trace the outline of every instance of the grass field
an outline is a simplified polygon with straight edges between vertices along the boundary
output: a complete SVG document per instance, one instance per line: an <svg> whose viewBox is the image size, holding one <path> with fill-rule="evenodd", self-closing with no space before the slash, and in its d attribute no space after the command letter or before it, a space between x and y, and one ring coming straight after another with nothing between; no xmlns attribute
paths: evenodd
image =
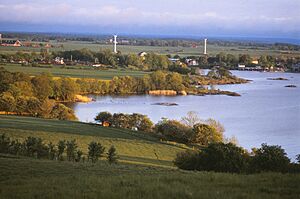
<svg viewBox="0 0 300 199"><path fill-rule="evenodd" d="M121 129L109 128L78 122L50 120L36 118L26 117L8 116L0 115L0 134L4 133L11 137L23 140L29 136L40 137L48 142L51 141L56 143L60 140L69 140L76 139L79 146L86 156L88 145L91 141L97 141L104 145L106 149L113 145L116 147L118 155L120 156L120 161L138 164L158 166L161 167L173 167L172 161L178 152L185 150L187 147L183 145L160 142L158 138L149 135L145 133L132 131Z"/></svg>
<svg viewBox="0 0 300 199"><path fill-rule="evenodd" d="M248 46L240 46L236 45L230 46L220 46L208 43L207 49L209 54L212 55L222 52L230 53L235 55L242 54L248 54L257 57L261 55L280 55L284 54L288 56L300 55L300 51L284 51L272 50L268 48L264 47L260 47L256 49ZM199 46L198 48L186 47L175 47L143 46L118 45L118 50L122 52L123 54L134 53L136 54L143 51L148 52L154 52L160 54L168 54L175 55L177 54L181 56L200 56L203 52L203 47ZM73 50L78 50L84 48L89 49L93 51L97 51L105 49L113 49L112 43L107 45L101 44L97 44L89 42L75 42L70 41L68 42L58 43L55 41L50 41L50 43L57 46L62 44L65 47L61 48L51 48L50 52L56 51ZM14 53L18 51L36 52L40 52L40 48L24 47L8 47L0 46L0 53Z"/></svg>
<svg viewBox="0 0 300 199"><path fill-rule="evenodd" d="M43 73L50 73L55 77L63 77L82 78L89 78L98 79L109 80L113 78L115 76L128 76L141 77L149 73L141 71L125 70L118 69L100 70L90 69L92 68L86 69L77 69L80 67L71 67L72 69L61 68L60 66L53 66L52 68L30 67L26 67L22 66L19 64L7 64L5 65L0 65L0 67L4 67L7 70L11 72L23 72L33 76Z"/></svg>
<svg viewBox="0 0 300 199"><path fill-rule="evenodd" d="M80 149L87 153L87 144L92 140L101 142L106 148L112 145L116 147L120 159L118 164L109 165L107 161L101 160L94 164L89 162L81 163L75 163L64 161L39 160L32 158L0 154L0 198L4 199L55 198L68 198L72 199L83 198L150 198L161 199L170 198L178 199L203 198L216 198L233 199L237 198L250 199L265 199L269 198L276 199L291 199L300 197L300 174L290 174L268 173L250 175L243 175L206 172L180 171L171 164L177 152L185 150L188 146L182 145L177 145L160 142L157 138L144 133L118 129L101 127L95 125L76 122L49 120L36 118L0 115L0 134L5 133L9 136L21 140L29 136L40 137L47 141L56 142L63 139L76 139Z"/></svg>
<svg viewBox="0 0 300 199"><path fill-rule="evenodd" d="M43 160L38 160L27 158L20 158L0 154L0 199L21 199L38 198L49 199L68 198L72 199L87 198L101 198L118 199L123 198L164 199L168 198L181 199L201 198L206 199L216 198L229 199L266 199L270 198L275 199L295 199L300 197L300 175L283 174L273 173L249 175L226 174L209 172L189 172L171 169L166 169L128 164L121 163L116 165L110 165L102 160L94 165L90 163L80 163L62 162Z"/></svg>

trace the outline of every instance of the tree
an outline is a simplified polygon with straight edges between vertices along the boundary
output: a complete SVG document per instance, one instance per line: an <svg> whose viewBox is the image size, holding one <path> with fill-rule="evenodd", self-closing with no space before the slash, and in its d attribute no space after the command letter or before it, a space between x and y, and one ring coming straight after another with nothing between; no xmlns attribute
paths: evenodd
<svg viewBox="0 0 300 199"><path fill-rule="evenodd" d="M40 138L32 137L30 136L26 138L24 142L25 147L26 155L33 157L40 158L45 157L43 158L48 157L48 148L47 146L43 144L43 140Z"/></svg>
<svg viewBox="0 0 300 199"><path fill-rule="evenodd" d="M55 105L52 110L50 114L50 117L53 118L61 120L77 120L77 116L76 118L74 111L71 109L60 103L56 105Z"/></svg>
<svg viewBox="0 0 300 199"><path fill-rule="evenodd" d="M223 172L238 173L247 172L249 161L249 156L243 148L235 146L235 145L230 143L226 144L222 143L213 143L208 145L208 147L201 150L202 151L194 152L188 151L178 154L174 162L176 166L182 169L191 170L200 170L208 171Z"/></svg>
<svg viewBox="0 0 300 199"><path fill-rule="evenodd" d="M66 141L64 140L60 140L57 145L58 150L58 154L57 155L58 160L63 160L63 156L62 156L65 150L66 146Z"/></svg>
<svg viewBox="0 0 300 199"><path fill-rule="evenodd" d="M223 134L225 131L225 129L223 125L219 122L211 118L210 118L206 120L205 123L210 126L214 128L215 128L215 129L219 134Z"/></svg>
<svg viewBox="0 0 300 199"><path fill-rule="evenodd" d="M10 112L13 112L15 110L16 104L15 98L9 93L5 92L0 95L0 110L3 111L8 112L6 113Z"/></svg>
<svg viewBox="0 0 300 199"><path fill-rule="evenodd" d="M185 116L181 118L181 122L187 126L191 127L191 128L195 125L201 122L201 120L198 116L196 112L192 111L189 111L186 116Z"/></svg>
<svg viewBox="0 0 300 199"><path fill-rule="evenodd" d="M75 97L75 94L77 94L79 89L77 84L76 83L76 82L69 78L63 78L61 79L60 80L60 95L61 93L60 99L64 101L73 101Z"/></svg>
<svg viewBox="0 0 300 199"><path fill-rule="evenodd" d="M181 169L188 170L198 170L199 152L200 151L187 150L186 151L177 153L176 156L175 160L173 161L174 165Z"/></svg>
<svg viewBox="0 0 300 199"><path fill-rule="evenodd" d="M27 111L30 115L37 116L40 111L40 107L41 103L36 97L29 97L27 103L27 109L26 113Z"/></svg>
<svg viewBox="0 0 300 199"><path fill-rule="evenodd" d="M66 149L67 157L68 161L75 161L76 154L78 146L75 139L74 140L68 141L67 141L66 145Z"/></svg>
<svg viewBox="0 0 300 199"><path fill-rule="evenodd" d="M212 143L218 142L222 142L223 140L223 134L219 132L213 127L206 124L195 124L193 128L194 137L192 138L192 142L200 144L204 146L206 146Z"/></svg>
<svg viewBox="0 0 300 199"><path fill-rule="evenodd" d="M91 160L93 164L94 163L101 157L102 157L103 154L105 150L105 147L102 146L101 143L99 143L92 141L88 146L88 160Z"/></svg>
<svg viewBox="0 0 300 199"><path fill-rule="evenodd" d="M113 146L111 146L108 151L107 155L107 159L110 164L117 163L117 159L118 159L116 151L116 148Z"/></svg>
<svg viewBox="0 0 300 199"><path fill-rule="evenodd" d="M32 83L34 92L38 99L42 101L49 97L52 93L51 81L49 75L43 74L41 75L35 76L31 81Z"/></svg>
<svg viewBox="0 0 300 199"><path fill-rule="evenodd" d="M103 124L104 122L108 122L111 123L112 119L112 114L108 112L104 111L106 112L102 112L98 113L99 114L95 117L95 121L101 122Z"/></svg>
<svg viewBox="0 0 300 199"><path fill-rule="evenodd" d="M3 133L0 137L0 153L7 153L9 148L10 144L11 141L9 137L8 137L4 134Z"/></svg>
<svg viewBox="0 0 300 199"><path fill-rule="evenodd" d="M263 144L262 143L261 148L257 149L254 151L254 155L252 158L251 164L251 168L253 168L253 170L257 172L266 171L283 172L287 171L290 160L286 155L285 150L280 147L282 146L275 145L271 145Z"/></svg>
<svg viewBox="0 0 300 199"><path fill-rule="evenodd" d="M178 91L180 91L184 89L182 76L178 73L174 72L170 73L166 76L166 78L167 89Z"/></svg>
<svg viewBox="0 0 300 199"><path fill-rule="evenodd" d="M162 121L155 125L155 130L156 134L160 135L165 139L182 143L186 143L190 142L191 137L192 133L191 128L183 124L178 121L174 120L164 120L166 121Z"/></svg>
<svg viewBox="0 0 300 199"><path fill-rule="evenodd" d="M48 145L49 153L49 158L50 160L54 160L57 154L57 150L55 146L51 141Z"/></svg>

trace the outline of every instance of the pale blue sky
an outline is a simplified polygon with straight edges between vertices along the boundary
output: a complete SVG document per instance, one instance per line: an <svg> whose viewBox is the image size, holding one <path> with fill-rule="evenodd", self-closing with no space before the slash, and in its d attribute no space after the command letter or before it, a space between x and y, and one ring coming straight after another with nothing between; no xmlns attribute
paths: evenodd
<svg viewBox="0 0 300 199"><path fill-rule="evenodd" d="M102 33L152 34L187 35L212 36L250 36L273 37L281 37L300 38L300 0L87 0L83 1L77 0L70 0L66 1L58 0L0 0L0 31L22 31L67 32Z"/></svg>

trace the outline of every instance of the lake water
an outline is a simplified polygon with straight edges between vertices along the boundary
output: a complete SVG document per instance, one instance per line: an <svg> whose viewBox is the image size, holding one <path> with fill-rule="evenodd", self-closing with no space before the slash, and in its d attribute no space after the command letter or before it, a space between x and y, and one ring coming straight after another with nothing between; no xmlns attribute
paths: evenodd
<svg viewBox="0 0 300 199"><path fill-rule="evenodd" d="M237 138L239 145L251 150L252 147L259 147L261 143L275 144L280 145L285 149L290 158L294 159L296 154L300 154L300 74L286 73L270 73L239 71L231 71L237 76L248 79L253 80L251 83L239 85L226 85L218 86L219 89L234 91L240 93L242 97L235 97L219 95L213 96L147 96L149 95L115 97L109 96L93 96L97 101L89 103L77 103L73 105L76 114L80 121L89 122L93 120L97 113L103 111L129 113L139 113L148 115L155 123L163 117L171 119L179 119L190 111L195 111L202 119L212 118L221 122L224 126L226 131L225 136L229 137L234 136ZM151 104L159 102L169 102L176 103L179 105L170 107ZM288 81L272 80L267 80L267 78L275 78L282 77L289 79ZM294 84L298 88L285 88L289 84Z"/></svg>

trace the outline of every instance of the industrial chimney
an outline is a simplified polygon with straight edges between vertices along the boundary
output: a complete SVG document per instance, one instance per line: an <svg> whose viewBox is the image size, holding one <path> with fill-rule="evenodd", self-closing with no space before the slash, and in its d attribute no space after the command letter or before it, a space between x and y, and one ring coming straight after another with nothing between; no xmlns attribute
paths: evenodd
<svg viewBox="0 0 300 199"><path fill-rule="evenodd" d="M205 37L204 42L204 55L208 54L207 53L207 39Z"/></svg>
<svg viewBox="0 0 300 199"><path fill-rule="evenodd" d="M117 35L114 35L114 42L113 40L114 46L114 51L112 52L117 53Z"/></svg>

